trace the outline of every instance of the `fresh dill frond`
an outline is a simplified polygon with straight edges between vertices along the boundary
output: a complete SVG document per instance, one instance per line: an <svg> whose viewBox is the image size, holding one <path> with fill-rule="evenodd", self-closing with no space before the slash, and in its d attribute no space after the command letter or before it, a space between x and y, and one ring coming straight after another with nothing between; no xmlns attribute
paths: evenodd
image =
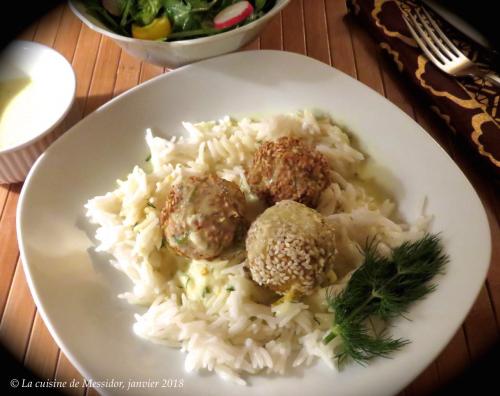
<svg viewBox="0 0 500 396"><path fill-rule="evenodd" d="M339 351L336 356L339 367L342 367L351 359L360 364L364 365L375 356L389 358L389 354L399 349L410 342L404 339L394 339L383 333L377 336L372 336L369 332L368 328L362 323L354 321L349 321L335 329L343 341Z"/></svg>
<svg viewBox="0 0 500 396"><path fill-rule="evenodd" d="M336 296L329 292L326 297L329 308L334 312L334 323L323 341L325 345L337 337L341 338L340 352L336 356L341 367L349 358L362 364L377 356L385 357L407 344L408 340L392 338L386 334L372 335L366 323L370 317L377 317L385 321L405 314L410 304L423 298L435 289L435 285L429 284L430 280L437 274L442 272L448 259L442 248L439 236L428 234L416 242L406 242L394 249L389 258L378 254L376 240L369 241L364 251L364 263L354 272L345 289Z"/></svg>

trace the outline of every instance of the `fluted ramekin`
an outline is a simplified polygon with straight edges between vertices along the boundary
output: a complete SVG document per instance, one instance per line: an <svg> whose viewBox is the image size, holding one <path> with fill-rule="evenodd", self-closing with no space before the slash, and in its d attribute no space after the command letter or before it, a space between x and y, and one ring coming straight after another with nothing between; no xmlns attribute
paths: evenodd
<svg viewBox="0 0 500 396"><path fill-rule="evenodd" d="M24 180L33 164L39 157L61 133L57 127L68 113L74 101L76 90L76 80L74 72L69 62L60 54L51 48L44 45L27 41L15 40L0 55L0 62L8 62L16 70L33 79L43 78L45 82L49 82L51 87L46 93L46 100L49 106L58 106L51 113L50 117L45 124L40 122L40 130L33 131L29 140L21 141L17 144L0 150L0 184L20 182ZM59 100L54 100L56 94ZM2 75L3 79L9 78Z"/></svg>

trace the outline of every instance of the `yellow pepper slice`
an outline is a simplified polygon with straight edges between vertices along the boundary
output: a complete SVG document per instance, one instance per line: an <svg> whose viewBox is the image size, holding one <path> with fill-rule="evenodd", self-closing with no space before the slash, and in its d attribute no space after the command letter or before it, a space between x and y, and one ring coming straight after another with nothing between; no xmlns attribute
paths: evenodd
<svg viewBox="0 0 500 396"><path fill-rule="evenodd" d="M156 40L160 39L165 38L171 33L172 29L170 22L167 16L161 16L163 17L156 18L149 24L145 26L140 26L132 23L132 35L134 38L146 40Z"/></svg>

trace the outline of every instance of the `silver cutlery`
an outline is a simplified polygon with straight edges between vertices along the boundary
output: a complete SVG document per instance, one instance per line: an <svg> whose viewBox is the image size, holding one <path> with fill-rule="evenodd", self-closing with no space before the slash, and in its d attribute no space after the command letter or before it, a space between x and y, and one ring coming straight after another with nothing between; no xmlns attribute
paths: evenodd
<svg viewBox="0 0 500 396"><path fill-rule="evenodd" d="M492 72L482 70L479 66L462 53L443 32L434 19L423 7L417 7L411 12L403 14L405 22L418 45L432 63L447 74L457 77L470 75L481 77L495 85L500 87L500 77Z"/></svg>

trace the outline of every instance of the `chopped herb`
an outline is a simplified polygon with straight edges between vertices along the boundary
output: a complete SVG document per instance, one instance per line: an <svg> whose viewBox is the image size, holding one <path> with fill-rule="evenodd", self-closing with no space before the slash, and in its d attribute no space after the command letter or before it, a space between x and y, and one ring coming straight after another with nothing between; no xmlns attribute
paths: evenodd
<svg viewBox="0 0 500 396"><path fill-rule="evenodd" d="M226 289L226 291L231 292L235 290L234 286L228 286Z"/></svg>
<svg viewBox="0 0 500 396"><path fill-rule="evenodd" d="M211 291L210 287L206 286L203 291L202 294L203 299L206 295L211 293Z"/></svg>
<svg viewBox="0 0 500 396"><path fill-rule="evenodd" d="M195 195L197 191L198 186L194 186L194 187L190 193L190 194L188 198L188 202L193 202L194 200Z"/></svg>
<svg viewBox="0 0 500 396"><path fill-rule="evenodd" d="M253 322L253 321L257 320L257 317L256 316L252 316L248 319Z"/></svg>
<svg viewBox="0 0 500 396"><path fill-rule="evenodd" d="M338 295L327 294L327 300L330 310L334 312L334 323L323 341L325 345L338 336L341 340L341 351L335 355L341 367L349 358L363 365L375 356L386 357L392 352L398 350L411 341L404 339L395 339L386 334L372 335L366 322L372 317L377 317L385 321L405 314L410 304L423 298L435 289L435 285L430 285L429 281L437 274L442 272L448 259L442 248L439 237L435 235L427 235L415 242L406 242L393 250L391 257L383 257L377 251L377 247L374 241L368 243L364 253L364 262L352 276L344 290Z"/></svg>
<svg viewBox="0 0 500 396"><path fill-rule="evenodd" d="M145 162L149 162L150 161L152 157L151 154L150 155L149 154L147 158L146 156Z"/></svg>
<svg viewBox="0 0 500 396"><path fill-rule="evenodd" d="M314 316L313 315L313 319L319 326L321 324L319 320Z"/></svg>
<svg viewBox="0 0 500 396"><path fill-rule="evenodd" d="M147 202L147 206L151 207L152 208L156 209L156 206L150 202Z"/></svg>
<svg viewBox="0 0 500 396"><path fill-rule="evenodd" d="M176 243L179 244L183 244L187 242L189 236L189 232L187 232L179 236L175 236L173 237Z"/></svg>

